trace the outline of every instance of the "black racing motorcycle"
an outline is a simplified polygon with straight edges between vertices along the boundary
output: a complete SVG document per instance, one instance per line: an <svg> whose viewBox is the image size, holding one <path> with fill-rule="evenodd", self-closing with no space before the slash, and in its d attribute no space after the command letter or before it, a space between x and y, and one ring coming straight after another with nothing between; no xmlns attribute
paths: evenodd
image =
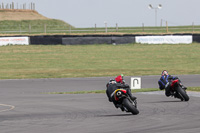
<svg viewBox="0 0 200 133"><path fill-rule="evenodd" d="M170 91L173 97L174 96L176 98L180 99L182 101L189 101L189 96L187 94L186 90L182 88L178 79L177 80L173 80L170 87Z"/></svg>
<svg viewBox="0 0 200 133"><path fill-rule="evenodd" d="M134 115L140 114L139 113L139 112L137 108L137 102L136 100L132 101L127 93L128 92L124 89L118 89L114 91L112 95L113 95L116 102L121 105L121 110L123 107L124 111L129 112L130 112Z"/></svg>

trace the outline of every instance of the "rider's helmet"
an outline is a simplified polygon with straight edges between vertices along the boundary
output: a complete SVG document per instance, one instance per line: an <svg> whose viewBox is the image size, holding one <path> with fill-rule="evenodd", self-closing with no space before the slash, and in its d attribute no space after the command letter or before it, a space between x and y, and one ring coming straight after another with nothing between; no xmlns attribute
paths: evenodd
<svg viewBox="0 0 200 133"><path fill-rule="evenodd" d="M123 74L120 75L115 78L115 81L118 83L124 83L123 75L124 76Z"/></svg>
<svg viewBox="0 0 200 133"><path fill-rule="evenodd" d="M165 70L163 70L161 74L163 76L164 75L168 75L168 72Z"/></svg>

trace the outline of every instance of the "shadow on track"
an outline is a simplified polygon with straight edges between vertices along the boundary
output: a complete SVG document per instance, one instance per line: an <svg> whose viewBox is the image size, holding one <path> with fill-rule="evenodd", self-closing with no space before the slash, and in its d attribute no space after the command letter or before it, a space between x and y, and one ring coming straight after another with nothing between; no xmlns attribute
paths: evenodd
<svg viewBox="0 0 200 133"><path fill-rule="evenodd" d="M113 117L120 116L118 117L125 116L131 116L133 114L112 114L110 115L97 115L97 117Z"/></svg>
<svg viewBox="0 0 200 133"><path fill-rule="evenodd" d="M159 101L147 102L148 103L175 103L178 102L176 103L182 102L184 101L179 101L175 100L177 101Z"/></svg>

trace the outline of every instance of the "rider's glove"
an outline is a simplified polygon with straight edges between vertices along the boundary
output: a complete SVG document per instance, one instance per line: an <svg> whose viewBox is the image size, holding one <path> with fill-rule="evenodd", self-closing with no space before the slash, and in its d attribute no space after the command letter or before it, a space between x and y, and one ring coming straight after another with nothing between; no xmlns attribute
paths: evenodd
<svg viewBox="0 0 200 133"><path fill-rule="evenodd" d="M129 86L130 85L126 84L125 83L124 88L129 88Z"/></svg>

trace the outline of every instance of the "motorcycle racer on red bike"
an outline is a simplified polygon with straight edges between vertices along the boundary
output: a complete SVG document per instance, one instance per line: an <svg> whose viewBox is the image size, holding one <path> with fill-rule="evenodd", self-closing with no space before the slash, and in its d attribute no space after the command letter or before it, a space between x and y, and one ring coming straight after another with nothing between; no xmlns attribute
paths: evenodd
<svg viewBox="0 0 200 133"><path fill-rule="evenodd" d="M115 81L114 79L110 79L110 80L106 85L106 89L107 87L106 92L107 96L109 101L112 102L113 102L113 103L117 109L118 108L120 107L123 112L124 110L124 108L119 104L118 104L117 100L116 102L113 95L112 95L114 91L121 88L125 89L131 100L134 101L136 100L136 97L133 96L131 92L131 90L128 84L126 84L124 79L123 78L123 74L120 75L115 78Z"/></svg>
<svg viewBox="0 0 200 133"><path fill-rule="evenodd" d="M163 70L161 74L161 77L159 81L158 82L160 91L161 90L165 89L165 94L167 97L175 95L170 91L171 84L172 86L172 81L174 80L178 80L181 87L182 88L185 90L187 89L181 82L179 78L177 77L176 77L169 75L167 71L165 70Z"/></svg>

